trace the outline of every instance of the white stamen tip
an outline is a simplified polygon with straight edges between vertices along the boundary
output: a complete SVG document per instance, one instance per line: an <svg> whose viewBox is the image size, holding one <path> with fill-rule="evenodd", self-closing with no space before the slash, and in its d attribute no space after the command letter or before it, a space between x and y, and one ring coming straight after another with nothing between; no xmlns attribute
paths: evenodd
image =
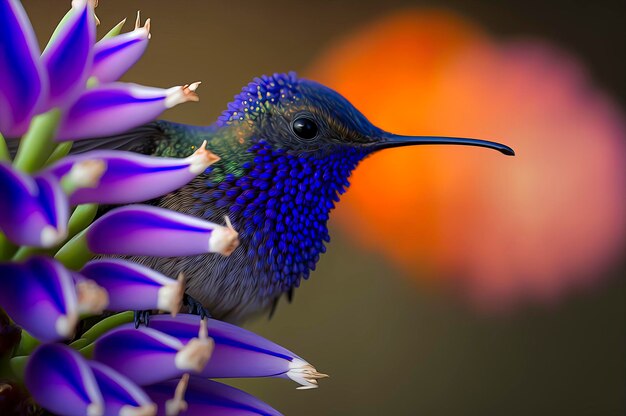
<svg viewBox="0 0 626 416"><path fill-rule="evenodd" d="M220 157L216 155L206 148L207 141L205 139L200 146L192 155L187 158L187 160L190 165L189 169L193 173L197 175L205 171L207 167L220 160Z"/></svg>
<svg viewBox="0 0 626 416"><path fill-rule="evenodd" d="M188 85L189 90L195 92L201 83L201 81L196 81L198 82L194 82Z"/></svg>
<svg viewBox="0 0 626 416"><path fill-rule="evenodd" d="M144 25L144 29L148 32L148 39L151 39L151 35L150 31L151 27L151 20L152 19L148 18L145 23Z"/></svg>
<svg viewBox="0 0 626 416"><path fill-rule="evenodd" d="M184 295L185 283L184 273L179 273L179 279L163 286L158 290L157 301L157 309L168 312L175 316L181 308L183 295Z"/></svg>
<svg viewBox="0 0 626 416"><path fill-rule="evenodd" d="M286 374L289 378L302 385L296 389L303 390L313 389L318 387L318 379L330 377L327 374L319 373L312 365L305 361L295 357L289 364L289 370Z"/></svg>
<svg viewBox="0 0 626 416"><path fill-rule="evenodd" d="M77 283L76 287L78 302L78 310L80 314L100 315L109 304L109 299L108 292L102 287L92 280L85 280Z"/></svg>
<svg viewBox="0 0 626 416"><path fill-rule="evenodd" d="M228 220L227 227L217 227L213 230L209 239L209 252L215 252L223 255L228 256L238 247L240 242L238 236L238 232L232 228L232 224Z"/></svg>
<svg viewBox="0 0 626 416"><path fill-rule="evenodd" d="M208 325L207 318L203 317L200 324L198 337L200 340L204 340L208 339Z"/></svg>
<svg viewBox="0 0 626 416"><path fill-rule="evenodd" d="M189 379L189 374L185 373L181 378L175 390L175 394L173 398L166 401L166 416L178 416L180 412L186 411L188 406L184 398L185 393L188 385Z"/></svg>
<svg viewBox="0 0 626 416"><path fill-rule="evenodd" d="M135 30L139 29L141 27L141 23L140 10L138 10L137 13L135 25Z"/></svg>

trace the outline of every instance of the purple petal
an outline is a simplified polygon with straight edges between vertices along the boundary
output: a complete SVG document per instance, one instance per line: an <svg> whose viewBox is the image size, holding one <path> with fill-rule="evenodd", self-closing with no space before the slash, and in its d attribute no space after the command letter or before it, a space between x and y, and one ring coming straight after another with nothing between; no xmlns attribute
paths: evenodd
<svg viewBox="0 0 626 416"><path fill-rule="evenodd" d="M176 313L180 308L184 291L184 282L172 279L139 264L116 259L108 260L95 260L88 263L81 271L81 275L94 281L109 293L109 304L107 309L112 311L139 310L148 310L157 309Z"/></svg>
<svg viewBox="0 0 626 416"><path fill-rule="evenodd" d="M123 151L94 151L64 158L46 171L52 174L59 180L71 170L76 164L94 160L103 161L107 168L96 186L77 189L69 198L72 205L88 203L113 204L124 204L149 200L168 193L184 186L219 158L202 146L194 154L184 159L178 158L160 158L141 155Z"/></svg>
<svg viewBox="0 0 626 416"><path fill-rule="evenodd" d="M71 14L43 52L41 59L47 71L49 88L47 108L62 106L74 100L84 88L93 62L93 47L95 40L95 23L93 15L93 10L88 1L82 0L73 2Z"/></svg>
<svg viewBox="0 0 626 416"><path fill-rule="evenodd" d="M69 219L69 203L67 197L58 181L53 176L47 175L38 175L34 179L39 191L38 196L39 203L46 214L49 223L56 229L58 234L65 236L67 233L67 226Z"/></svg>
<svg viewBox="0 0 626 416"><path fill-rule="evenodd" d="M8 137L15 137L24 133L46 87L45 81L41 75L43 71L39 62L39 49L33 30L24 10L18 0L2 0L0 4L0 107L0 133Z"/></svg>
<svg viewBox="0 0 626 416"><path fill-rule="evenodd" d="M208 319L208 334L214 340L215 346L211 359L200 375L211 378L258 377L280 376L290 378L308 388L317 386L316 379L326 376L317 372L314 367L290 351L262 337L240 327L213 319ZM194 336L200 323L200 318L195 315L181 314L174 318L162 315L152 317L150 321L150 327L185 342Z"/></svg>
<svg viewBox="0 0 626 416"><path fill-rule="evenodd" d="M0 195L9 196L0 198L0 228L13 243L41 247L49 247L53 246L64 238L67 232L66 228L68 213L67 199L63 193L58 183L49 177L43 177L35 180L29 176L15 170L7 163L0 162Z"/></svg>
<svg viewBox="0 0 626 416"><path fill-rule="evenodd" d="M64 267L54 260L47 257L33 257L22 263L0 263L0 305L15 322L36 338L42 341L54 341L66 339L73 335L78 318L76 293L71 275Z"/></svg>
<svg viewBox="0 0 626 416"><path fill-rule="evenodd" d="M217 252L228 255L238 246L238 233L229 227L225 227L190 216L162 208L140 205L130 205L112 210L93 223L86 232L87 244L92 252L102 254L145 255L154 256L180 256L202 254L210 252Z"/></svg>
<svg viewBox="0 0 626 416"><path fill-rule="evenodd" d="M271 416L280 416L281 414L270 406L251 395L235 388L214 381L191 377L184 398L188 406L187 411L180 414L197 415L228 416L252 416L256 415ZM145 387L144 389L160 409L160 413L164 413L165 403L172 398L179 380L171 380L165 382Z"/></svg>
<svg viewBox="0 0 626 416"><path fill-rule="evenodd" d="M96 77L102 83L107 83L115 81L121 77L125 72L137 62L146 49L150 35L149 30L149 18L146 22L146 26L137 28L134 31L109 38L104 39L96 43L94 50L94 63L92 68L91 75Z"/></svg>
<svg viewBox="0 0 626 416"><path fill-rule="evenodd" d="M89 361L88 364L94 375L98 386L103 398L105 409L103 416L132 415L143 415L147 416L156 414L156 406L144 391L129 379L110 368L104 365L94 361Z"/></svg>
<svg viewBox="0 0 626 416"><path fill-rule="evenodd" d="M57 140L75 140L113 135L121 133L139 125L144 124L156 118L166 109L183 102L192 100L197 101L197 95L193 92L198 85L193 85L164 89L142 86L135 84L111 83L85 91L70 108L61 122L57 136Z"/></svg>
<svg viewBox="0 0 626 416"><path fill-rule="evenodd" d="M103 407L103 399L94 376L85 359L72 349L64 345L56 344L46 344L37 348L31 356L25 370L25 382L29 391L37 403L51 412L70 416L74 415L101 414Z"/></svg>
<svg viewBox="0 0 626 416"><path fill-rule="evenodd" d="M162 333L151 328L142 327L135 329L132 324L120 326L96 340L93 355L95 360L103 363L124 375L139 385L151 384L180 376L189 371L200 371L205 365L210 356L212 345L209 339L201 340L195 339L185 344L173 337Z"/></svg>

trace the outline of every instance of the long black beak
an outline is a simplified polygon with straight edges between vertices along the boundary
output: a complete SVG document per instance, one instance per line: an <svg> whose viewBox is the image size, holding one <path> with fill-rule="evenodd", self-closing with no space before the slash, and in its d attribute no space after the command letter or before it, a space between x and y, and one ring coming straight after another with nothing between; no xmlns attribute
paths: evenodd
<svg viewBox="0 0 626 416"><path fill-rule="evenodd" d="M418 145L447 144L483 147L496 150L508 156L515 156L514 150L506 145L494 142L483 140L465 138L447 137L423 136L407 136L397 135L385 132L373 146L376 150L403 146Z"/></svg>

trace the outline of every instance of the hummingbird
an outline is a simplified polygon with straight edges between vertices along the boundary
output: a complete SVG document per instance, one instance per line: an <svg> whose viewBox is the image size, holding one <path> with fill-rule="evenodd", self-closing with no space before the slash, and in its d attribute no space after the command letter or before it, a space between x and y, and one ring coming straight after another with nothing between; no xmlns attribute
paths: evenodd
<svg viewBox="0 0 626 416"><path fill-rule="evenodd" d="M395 135L376 127L345 98L330 88L290 73L258 77L244 87L215 122L208 126L193 126L160 120L118 136L75 143L72 152L78 153L98 148L120 149L148 155L168 157L186 157L207 140L207 148L222 159L183 187L148 203L218 223L227 215L240 236L240 246L228 257L212 254L166 258L137 256L125 257L171 277L183 272L186 278L186 293L215 318L236 323L260 313L274 310L279 299L284 295L291 301L294 289L314 270L330 239L327 223L331 212L349 186L349 177L361 160L378 151L401 146L446 144L476 146L494 149L506 155L515 155L510 147L495 142L465 138Z"/></svg>

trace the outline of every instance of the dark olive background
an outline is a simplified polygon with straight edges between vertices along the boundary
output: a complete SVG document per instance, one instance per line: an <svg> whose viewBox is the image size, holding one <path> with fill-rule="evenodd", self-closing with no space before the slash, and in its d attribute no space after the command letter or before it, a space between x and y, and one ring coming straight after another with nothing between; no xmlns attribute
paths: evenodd
<svg viewBox="0 0 626 416"><path fill-rule="evenodd" d="M237 385L263 399L287 415L498 415L625 415L626 373L626 330L624 264L616 264L603 272L612 275L600 288L588 293L576 293L557 306L531 306L505 316L490 317L474 313L457 300L413 283L375 253L361 252L331 223L333 242L310 280L297 291L294 304L281 303L273 320L261 318L248 327L295 351L332 376L317 391L296 391L294 383L271 379L236 381ZM397 0L304 2L282 1L140 1L102 0L97 12L106 30L127 15L132 22L136 8L152 19L153 39L145 56L123 79L148 85L169 86L202 79L201 102L172 109L165 117L176 121L199 124L210 124L236 92L255 75L291 70L304 71L322 50L340 37L386 13L411 6L448 8L478 22L494 35L504 38L525 36L544 38L577 55L587 64L596 82L625 104L626 15L623 1L578 2L566 1L454 1L426 2ZM70 2L33 0L24 3L41 40L46 40Z"/></svg>

